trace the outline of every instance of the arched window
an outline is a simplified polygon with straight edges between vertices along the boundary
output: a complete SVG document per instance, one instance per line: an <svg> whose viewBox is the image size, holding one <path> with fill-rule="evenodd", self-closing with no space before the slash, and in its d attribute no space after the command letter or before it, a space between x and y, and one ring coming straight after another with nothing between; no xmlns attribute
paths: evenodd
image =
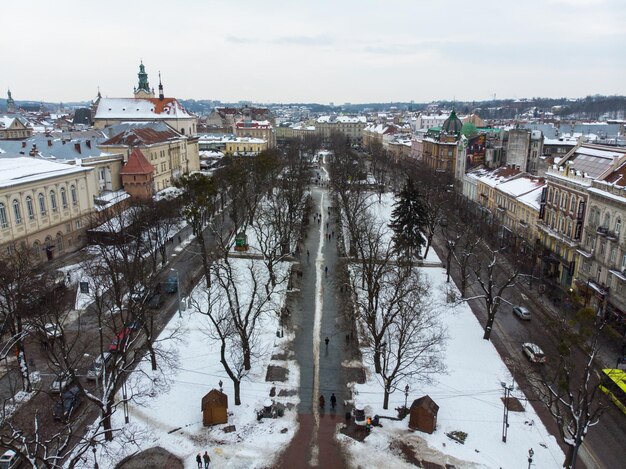
<svg viewBox="0 0 626 469"><path fill-rule="evenodd" d="M0 227L5 228L9 227L8 226L8 219L5 205L2 203L0 203Z"/></svg>
<svg viewBox="0 0 626 469"><path fill-rule="evenodd" d="M63 236L61 232L58 232L56 236L56 245L57 251L61 251L63 248Z"/></svg>
<svg viewBox="0 0 626 469"><path fill-rule="evenodd" d="M567 210L568 202L568 195L565 193L563 193L561 203L562 209L563 207L566 211Z"/></svg>
<svg viewBox="0 0 626 469"><path fill-rule="evenodd" d="M607 228L608 230L610 223L610 214L608 213L606 213L604 219L603 227Z"/></svg>
<svg viewBox="0 0 626 469"><path fill-rule="evenodd" d="M63 209L67 209L68 205L66 190L63 186L60 190L61 200L62 207Z"/></svg>
<svg viewBox="0 0 626 469"><path fill-rule="evenodd" d="M552 195L553 193L552 188L548 188L547 199L548 202L551 202L552 200Z"/></svg>
<svg viewBox="0 0 626 469"><path fill-rule="evenodd" d="M52 190L50 191L50 195L51 207L52 211L56 212L58 207L57 206L57 201L56 194L54 190Z"/></svg>
<svg viewBox="0 0 626 469"><path fill-rule="evenodd" d="M559 191L557 190L554 191L554 196L552 202L555 205L557 205L559 200Z"/></svg>
<svg viewBox="0 0 626 469"><path fill-rule="evenodd" d="M27 213L29 220L33 220L35 217L33 202L32 197L27 195L26 200Z"/></svg>
<svg viewBox="0 0 626 469"><path fill-rule="evenodd" d="M570 203L570 209L569 207L570 212L574 212L576 207L576 203L577 199L575 195L572 195Z"/></svg>
<svg viewBox="0 0 626 469"><path fill-rule="evenodd" d="M46 214L46 204L45 197L43 193L39 193L38 197L39 207L40 212L42 216L45 216Z"/></svg>
<svg viewBox="0 0 626 469"><path fill-rule="evenodd" d="M12 203L14 217L16 224L21 224L22 222L22 217L20 204L18 200L14 199Z"/></svg>
<svg viewBox="0 0 626 469"><path fill-rule="evenodd" d="M615 234L618 238L619 237L621 229L621 219L619 218L617 218L615 224L615 230L614 228Z"/></svg>
<svg viewBox="0 0 626 469"><path fill-rule="evenodd" d="M73 205L77 205L78 202L76 188L73 184L72 186L71 184L70 189L72 203Z"/></svg>

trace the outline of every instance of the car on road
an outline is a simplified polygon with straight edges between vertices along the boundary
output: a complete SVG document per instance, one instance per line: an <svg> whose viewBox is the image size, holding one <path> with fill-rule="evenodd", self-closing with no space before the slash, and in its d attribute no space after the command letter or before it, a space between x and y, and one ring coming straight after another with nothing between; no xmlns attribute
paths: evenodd
<svg viewBox="0 0 626 469"><path fill-rule="evenodd" d="M522 343L522 351L532 363L545 363L546 359L545 355L542 349L537 345L533 343Z"/></svg>
<svg viewBox="0 0 626 469"><path fill-rule="evenodd" d="M73 386L63 393L61 401L57 402L54 409L53 414L54 419L60 421L67 422L71 416L72 412L79 406L82 400L80 395L81 389L77 386Z"/></svg>
<svg viewBox="0 0 626 469"><path fill-rule="evenodd" d="M55 379L50 386L50 392L57 393L61 393L72 383L73 379L71 374L68 370L58 375Z"/></svg>
<svg viewBox="0 0 626 469"><path fill-rule="evenodd" d="M112 353L116 353L124 349L126 343L132 332L132 331L129 327L125 327L121 332L120 331L112 341L109 347L108 351Z"/></svg>
<svg viewBox="0 0 626 469"><path fill-rule="evenodd" d="M141 304L141 303L145 302L148 297L149 293L149 289L142 285L140 285L135 287L135 288L129 295L129 302Z"/></svg>
<svg viewBox="0 0 626 469"><path fill-rule="evenodd" d="M20 466L22 462L21 456L12 450L6 450L0 457L0 469L14 469Z"/></svg>
<svg viewBox="0 0 626 469"><path fill-rule="evenodd" d="M59 338L62 336L62 332L59 325L58 324L50 323L46 323L43 327L43 331L48 339L54 339Z"/></svg>
<svg viewBox="0 0 626 469"><path fill-rule="evenodd" d="M178 280L176 275L169 275L167 278L165 285L165 292L169 294L172 294L177 292L178 286Z"/></svg>
<svg viewBox="0 0 626 469"><path fill-rule="evenodd" d="M87 380L95 380L101 376L106 366L113 356L111 352L104 352L94 360L94 361L90 366L87 372Z"/></svg>
<svg viewBox="0 0 626 469"><path fill-rule="evenodd" d="M530 320L531 318L531 314L529 310L525 307L521 306L514 306L512 310L515 315L519 318L523 320Z"/></svg>

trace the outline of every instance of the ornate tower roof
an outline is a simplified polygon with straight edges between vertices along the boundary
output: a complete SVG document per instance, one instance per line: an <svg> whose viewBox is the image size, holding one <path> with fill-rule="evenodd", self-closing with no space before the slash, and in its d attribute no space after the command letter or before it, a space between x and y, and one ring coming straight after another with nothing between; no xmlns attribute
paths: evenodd
<svg viewBox="0 0 626 469"><path fill-rule="evenodd" d="M455 110L452 110L450 116L444 122L442 126L442 131L449 134L458 134L461 132L463 125L462 121L456 116Z"/></svg>
<svg viewBox="0 0 626 469"><path fill-rule="evenodd" d="M10 89L9 89L7 93L7 102L6 100L7 108L7 112L10 113L14 113L15 111L15 102L12 96Z"/></svg>
<svg viewBox="0 0 626 469"><path fill-rule="evenodd" d="M142 61L141 61L139 69L138 77L139 81L138 80L138 85L134 90L135 97L154 97L154 94L149 85L148 79L148 75L145 71L145 67Z"/></svg>

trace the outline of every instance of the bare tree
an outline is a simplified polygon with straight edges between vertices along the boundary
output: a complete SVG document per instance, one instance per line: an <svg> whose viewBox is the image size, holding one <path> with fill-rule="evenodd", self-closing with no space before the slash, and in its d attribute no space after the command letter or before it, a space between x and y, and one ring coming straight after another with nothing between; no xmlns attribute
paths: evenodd
<svg viewBox="0 0 626 469"><path fill-rule="evenodd" d="M504 299L502 295L505 290L515 286L515 281L520 272L515 268L510 273L505 273L501 280L499 280L499 270L504 262L502 255L498 250L493 250L483 241L485 256L476 256L473 270L482 293L476 296L465 298L464 301L479 299L484 301L487 314L487 320L484 329L483 339L490 340L490 337L496 316Z"/></svg>
<svg viewBox="0 0 626 469"><path fill-rule="evenodd" d="M382 348L382 363L380 375L384 391L383 409L388 408L390 394L397 390L401 383L412 382L417 380L428 382L433 374L439 374L445 371L445 366L442 360L442 355L446 337L445 329L440 323L435 309L428 304L427 286L417 271L413 271L413 275L395 277L395 283L387 286L403 291L395 307L397 311L385 332L385 341Z"/></svg>
<svg viewBox="0 0 626 469"><path fill-rule="evenodd" d="M602 321L594 322L595 311L587 309L591 324L575 324L562 318L557 324L557 346L558 356L553 367L542 369L541 374L528 373L529 379L539 399L547 408L556 421L561 439L569 448L563 466L567 468L576 468L579 449L591 427L599 423L600 418L606 407L595 376L598 363L599 337L606 323ZM585 358L582 364L576 361L573 352L579 345L583 349ZM572 329L577 328L579 333Z"/></svg>

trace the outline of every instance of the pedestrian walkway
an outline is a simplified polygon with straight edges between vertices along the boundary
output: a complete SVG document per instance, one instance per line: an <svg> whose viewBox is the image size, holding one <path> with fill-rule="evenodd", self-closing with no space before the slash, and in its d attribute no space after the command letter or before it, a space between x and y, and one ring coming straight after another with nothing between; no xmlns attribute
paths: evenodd
<svg viewBox="0 0 626 469"><path fill-rule="evenodd" d="M343 422L344 411L342 403L347 397L345 380L341 364L344 359L345 347L343 338L346 333L340 329L338 288L336 277L338 262L336 239L331 234L337 228L329 217L327 208L330 204L327 190L315 188L312 192L314 203L313 214L319 214L318 221L309 224L305 245L301 250L301 261L303 268L303 275L300 295L296 304L292 305L292 324L295 330L294 355L300 367L300 403L298 409L299 429L277 466L305 468L309 467L340 468L345 467L341 451L335 439L337 425ZM338 404L336 409L331 409L331 393L336 395ZM320 409L319 402L322 394L325 398L325 407Z"/></svg>

